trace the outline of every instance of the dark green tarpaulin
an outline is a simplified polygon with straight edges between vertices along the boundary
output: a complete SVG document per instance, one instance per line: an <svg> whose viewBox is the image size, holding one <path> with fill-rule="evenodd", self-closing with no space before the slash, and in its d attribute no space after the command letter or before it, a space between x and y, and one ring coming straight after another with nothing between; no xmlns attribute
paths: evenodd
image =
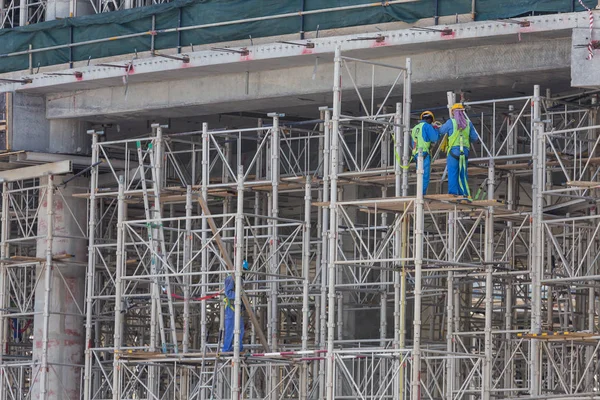
<svg viewBox="0 0 600 400"><path fill-rule="evenodd" d="M125 35L147 33L142 36L34 53L32 66L44 66L118 55L150 50L153 36L156 50L186 46L254 38L336 28L399 21L410 23L435 16L443 16L471 13L471 0L425 0L382 7L378 6L310 15L300 17L298 13L291 17L175 32L161 33L162 29L200 25L304 11L373 3L373 0L176 0L171 3L94 15L40 23L24 27L0 30L0 73L26 69L30 66L28 55L6 57L6 54L27 50L30 44L35 49ZM476 0L476 19L483 20L509 18L531 13L555 13L584 10L577 0ZM598 0L585 0L591 9L598 4ZM150 35L154 15L156 35Z"/></svg>

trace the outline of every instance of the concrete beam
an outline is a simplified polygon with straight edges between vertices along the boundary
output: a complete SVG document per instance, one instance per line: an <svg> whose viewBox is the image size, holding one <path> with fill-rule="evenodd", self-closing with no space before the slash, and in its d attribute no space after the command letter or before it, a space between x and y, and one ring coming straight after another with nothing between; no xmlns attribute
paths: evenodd
<svg viewBox="0 0 600 400"><path fill-rule="evenodd" d="M72 172L72 162L68 160L46 164L20 168L4 171L0 171L0 182L32 179L50 175L60 175L70 173Z"/></svg>
<svg viewBox="0 0 600 400"><path fill-rule="evenodd" d="M247 47L248 55L222 51L201 51L189 53L189 63L158 57L132 59L133 68L128 74L129 83L154 82L158 80L190 78L202 75L220 75L243 72L252 72L314 64L316 56L323 60L331 60L336 47L340 46L344 54L360 58L378 58L388 55L406 55L421 52L425 48L430 51L524 41L563 37L570 37L572 29L588 27L589 23L588 14L584 12L524 18L527 27L514 22L483 21L448 25L452 30L452 34L444 34L438 30L420 30L408 29L384 31L376 33L356 34L309 40L315 48L307 48L303 46L278 43L263 44ZM112 86L123 86L124 68L101 66L78 67L83 76L54 76L39 74L31 75L32 83L27 84L13 83L0 84L0 91L23 91L46 93L53 91L82 90ZM377 42L372 38L382 36L384 41Z"/></svg>
<svg viewBox="0 0 600 400"><path fill-rule="evenodd" d="M321 59L315 70L315 64L274 68L247 72L206 74L174 80L163 79L150 83L129 83L127 96L123 86L110 87L47 95L47 119L62 118L88 118L96 120L124 117L139 117L204 115L234 111L247 111L299 106L306 106L308 101L318 105L329 103L333 82L333 64L325 59ZM541 79L546 75L555 79L562 74L567 79L571 61L571 41L570 37L519 42L516 34L510 44L455 48L424 53L412 54L414 94L479 87L508 86L517 81ZM348 64L349 71L359 88L369 92L371 84L371 66L352 62ZM386 91L397 77L397 71L389 69L378 69L375 81L378 96L385 96ZM386 48L371 60L401 66L405 65L406 55L390 56ZM357 98L350 79L343 80L344 90L344 100L349 101ZM401 95L401 87L397 86L395 96Z"/></svg>

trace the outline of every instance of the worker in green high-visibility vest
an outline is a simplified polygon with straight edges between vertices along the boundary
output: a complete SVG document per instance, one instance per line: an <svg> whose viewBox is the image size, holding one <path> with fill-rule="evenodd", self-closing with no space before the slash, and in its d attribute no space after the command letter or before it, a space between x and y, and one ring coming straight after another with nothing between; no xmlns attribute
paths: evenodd
<svg viewBox="0 0 600 400"><path fill-rule="evenodd" d="M423 180L423 195L426 194L430 178L431 159L430 152L431 144L437 142L439 135L437 129L432 125L435 118L433 113L430 111L424 111L420 116L421 121L412 129L411 136L412 138L413 158L416 162L420 148L423 156L423 167L424 171Z"/></svg>
<svg viewBox="0 0 600 400"><path fill-rule="evenodd" d="M462 196L471 199L467 172L470 144L478 141L478 134L474 126L466 115L465 110L462 104L456 103L451 108L452 118L446 121L439 130L440 135L448 134L447 153L448 193L453 195Z"/></svg>

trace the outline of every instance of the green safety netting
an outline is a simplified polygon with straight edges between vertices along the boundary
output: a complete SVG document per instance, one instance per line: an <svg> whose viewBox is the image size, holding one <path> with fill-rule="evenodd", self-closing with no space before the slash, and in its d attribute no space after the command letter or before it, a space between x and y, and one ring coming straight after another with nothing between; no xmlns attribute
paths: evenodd
<svg viewBox="0 0 600 400"><path fill-rule="evenodd" d="M153 36L156 50L185 46L204 44L294 33L345 27L399 21L411 23L424 18L430 18L436 15L441 16L471 13L472 0L427 0L310 15L300 16L297 12L371 3L375 0L176 0L171 3L94 15L46 22L18 28L0 30L0 73L27 69L29 65L29 55L10 56L6 54L27 50L30 45L35 49L112 37L147 32L142 36L34 53L31 64L36 67L125 54L150 50ZM476 19L483 20L509 18L531 13L553 13L585 10L576 0L476 0ZM190 30L181 32L161 33L162 29L191 26L284 14L295 13L291 17ZM598 4L598 0L584 0L591 9ZM150 35L154 15L156 36Z"/></svg>

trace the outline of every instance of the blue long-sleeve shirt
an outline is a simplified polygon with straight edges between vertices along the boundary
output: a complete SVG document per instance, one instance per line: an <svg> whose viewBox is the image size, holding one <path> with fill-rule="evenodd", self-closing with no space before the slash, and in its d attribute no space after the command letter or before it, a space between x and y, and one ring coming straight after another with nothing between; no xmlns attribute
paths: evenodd
<svg viewBox="0 0 600 400"><path fill-rule="evenodd" d="M448 136L452 135L453 131L454 131L452 119L449 119L449 120L445 122L439 130L439 134L444 135L444 134L448 134ZM469 139L471 143L476 142L478 139L478 134L472 122L470 120L469 122L470 129L469 134Z"/></svg>
<svg viewBox="0 0 600 400"><path fill-rule="evenodd" d="M437 130L430 124L423 120L422 120L418 123L424 123L422 128L421 133L423 140L429 142L434 143L438 141L439 139L439 135L438 130ZM413 145L414 147L414 142Z"/></svg>
<svg viewBox="0 0 600 400"><path fill-rule="evenodd" d="M235 300L235 282L233 277L231 276L227 276L224 283L224 289L226 297L228 298L232 305Z"/></svg>
<svg viewBox="0 0 600 400"><path fill-rule="evenodd" d="M235 296L235 281L233 276L227 276L224 283L224 293L228 300L230 305L234 308ZM242 305L242 310L246 310L243 304ZM233 310L230 310L228 306L227 309L233 312Z"/></svg>

